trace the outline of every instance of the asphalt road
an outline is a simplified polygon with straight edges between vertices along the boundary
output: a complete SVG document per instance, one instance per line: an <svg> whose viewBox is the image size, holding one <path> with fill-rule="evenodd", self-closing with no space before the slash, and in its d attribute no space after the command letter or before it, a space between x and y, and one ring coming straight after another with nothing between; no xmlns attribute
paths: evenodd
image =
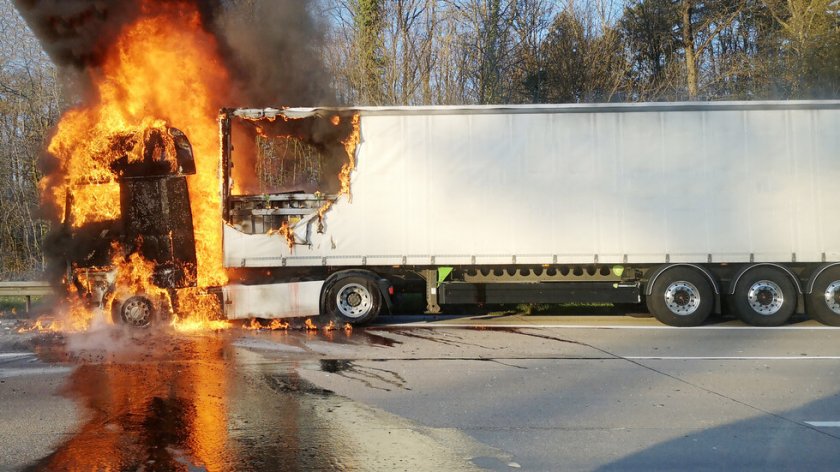
<svg viewBox="0 0 840 472"><path fill-rule="evenodd" d="M235 330L186 336L162 330L130 331L115 328L75 335L15 334L12 320L0 320L0 470L546 470L838 470L840 456L840 331L807 321L772 329L751 328L733 321L692 329L667 328L650 319L609 316L546 317L526 316L487 316L475 318L389 318L379 325L351 332L276 332Z"/></svg>

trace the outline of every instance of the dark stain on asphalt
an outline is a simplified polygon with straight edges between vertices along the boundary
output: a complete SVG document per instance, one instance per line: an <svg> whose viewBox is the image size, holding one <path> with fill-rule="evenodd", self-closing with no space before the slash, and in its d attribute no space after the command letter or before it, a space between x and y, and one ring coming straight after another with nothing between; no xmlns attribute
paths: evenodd
<svg viewBox="0 0 840 472"><path fill-rule="evenodd" d="M352 361L336 359L323 359L319 361L321 370L325 372L332 373L361 383L369 388L386 391L390 391L394 388L410 391L406 381L401 375L393 371L369 366L362 366L358 365Z"/></svg>
<svg viewBox="0 0 840 472"><path fill-rule="evenodd" d="M321 370L325 372L334 373L343 372L341 371L349 370L353 368L353 364L350 360L328 359L323 359L319 361Z"/></svg>

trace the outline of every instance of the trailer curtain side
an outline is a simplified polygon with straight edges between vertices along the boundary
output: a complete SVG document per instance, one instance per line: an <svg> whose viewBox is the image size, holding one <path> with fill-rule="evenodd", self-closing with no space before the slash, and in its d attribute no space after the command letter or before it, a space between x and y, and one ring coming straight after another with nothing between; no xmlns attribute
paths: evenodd
<svg viewBox="0 0 840 472"><path fill-rule="evenodd" d="M538 264L706 262L814 262L840 260L840 220L832 216L840 194L840 101L781 106L723 104L698 107L555 107L359 109L361 138L351 182L352 200L342 195L324 216L323 234L307 218L293 227L297 241L306 241L291 248L281 235L245 234L227 225L224 230L225 265L229 267Z"/></svg>

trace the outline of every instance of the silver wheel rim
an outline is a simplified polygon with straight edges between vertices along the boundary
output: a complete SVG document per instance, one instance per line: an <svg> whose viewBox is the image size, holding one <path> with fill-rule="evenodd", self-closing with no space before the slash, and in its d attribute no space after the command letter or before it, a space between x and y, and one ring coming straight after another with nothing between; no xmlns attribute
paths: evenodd
<svg viewBox="0 0 840 472"><path fill-rule="evenodd" d="M836 314L840 315L840 280L836 280L829 284L824 293L824 298L827 306L830 310Z"/></svg>
<svg viewBox="0 0 840 472"><path fill-rule="evenodd" d="M671 312L677 315L684 316L693 314L699 307L701 300L699 291L696 286L689 282L685 281L676 281L669 285L666 290L664 296L666 305Z"/></svg>
<svg viewBox="0 0 840 472"><path fill-rule="evenodd" d="M369 290L361 284L355 283L344 285L336 296L336 304L339 311L343 316L350 318L359 318L369 313L373 305L373 299Z"/></svg>
<svg viewBox="0 0 840 472"><path fill-rule="evenodd" d="M146 301L136 297L128 300L122 308L122 317L126 322L136 326L144 326L150 323L151 315L151 311L150 304Z"/></svg>
<svg viewBox="0 0 840 472"><path fill-rule="evenodd" d="M747 294L749 304L754 311L759 314L768 316L777 313L781 308L784 302L784 296L781 287L773 281L767 280L761 280L754 283L750 288Z"/></svg>

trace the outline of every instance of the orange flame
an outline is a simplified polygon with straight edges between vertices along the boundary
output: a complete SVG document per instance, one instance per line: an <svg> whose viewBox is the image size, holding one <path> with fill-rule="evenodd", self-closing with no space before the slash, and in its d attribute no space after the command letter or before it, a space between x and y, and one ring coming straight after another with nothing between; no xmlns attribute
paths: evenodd
<svg viewBox="0 0 840 472"><path fill-rule="evenodd" d="M275 320L272 320L269 326L270 331L271 330L288 330L290 326L290 324L281 320L273 319Z"/></svg>
<svg viewBox="0 0 840 472"><path fill-rule="evenodd" d="M356 152L360 139L360 114L354 114L351 121L352 127L352 131L348 137L342 141L348 161L342 166L338 176L341 188L336 197L343 195L347 195L348 201L352 201L351 186L350 177L356 165ZM318 209L319 232L323 232L323 224L324 216L334 203L332 200L328 200ZM337 126L340 122L340 118L336 116L332 119L332 123Z"/></svg>
<svg viewBox="0 0 840 472"><path fill-rule="evenodd" d="M346 334L349 335L352 333L353 329L352 325L348 324L350 323L345 323L344 327L343 328Z"/></svg>
<svg viewBox="0 0 840 472"><path fill-rule="evenodd" d="M337 328L334 322L335 321L330 321L328 325L323 327L324 331L328 332L333 331L335 331Z"/></svg>
<svg viewBox="0 0 840 472"><path fill-rule="evenodd" d="M28 327L24 326L19 328L16 333L37 332L41 333L46 332L57 332L64 331L64 325L59 321L48 321L38 319L32 326Z"/></svg>
<svg viewBox="0 0 840 472"><path fill-rule="evenodd" d="M355 170L356 160L356 150L360 140L360 119L359 114L354 114L352 118L352 123L353 131L342 143L344 146L349 161L343 165L339 174L339 178L341 183L341 189L338 195L347 195L349 201L352 201L352 195L350 191L350 179L351 173Z"/></svg>
<svg viewBox="0 0 840 472"><path fill-rule="evenodd" d="M318 329L318 328L308 317L305 321L305 330L308 331L314 331Z"/></svg>
<svg viewBox="0 0 840 472"><path fill-rule="evenodd" d="M162 131L171 126L182 130L191 142L197 169L196 174L187 177L193 218L198 268L198 286L205 287L224 284L227 280L222 263L222 231L218 144L216 112L225 101L228 88L228 75L219 58L215 38L203 29L198 7L187 2L162 3L142 0L140 19L125 28L105 56L100 68L89 71L95 99L64 113L47 150L58 159L64 181L46 178L40 182L42 196L60 209L70 200L68 223L77 228L89 222L112 220L119 217L120 189L110 165L124 155L130 162L140 158L138 144L121 146L115 152L114 139L123 136L144 136L152 130ZM155 287L149 280L151 264L134 254L127 259L114 258L120 276L116 284L135 292L168 299L166 291ZM212 308L204 297L188 295L178 302L179 312L172 323L175 328L190 331L202 326L221 330L225 325L212 320L221 307ZM173 156L171 139L164 139L164 145Z"/></svg>
<svg viewBox="0 0 840 472"><path fill-rule="evenodd" d="M280 230L270 230L265 234L270 235L278 234L284 238L289 248L293 249L295 242L294 232L292 230L289 224L289 222L284 220L281 224Z"/></svg>
<svg viewBox="0 0 840 472"><path fill-rule="evenodd" d="M252 318L249 323L244 324L243 323L242 328L248 330L258 330L262 329L262 325L261 324L256 318Z"/></svg>
<svg viewBox="0 0 840 472"><path fill-rule="evenodd" d="M260 330L283 331L290 329L290 323L284 320L276 319L271 320L268 326L263 326L256 318L252 318L249 323L243 324L241 328L248 330L254 330L258 331Z"/></svg>

